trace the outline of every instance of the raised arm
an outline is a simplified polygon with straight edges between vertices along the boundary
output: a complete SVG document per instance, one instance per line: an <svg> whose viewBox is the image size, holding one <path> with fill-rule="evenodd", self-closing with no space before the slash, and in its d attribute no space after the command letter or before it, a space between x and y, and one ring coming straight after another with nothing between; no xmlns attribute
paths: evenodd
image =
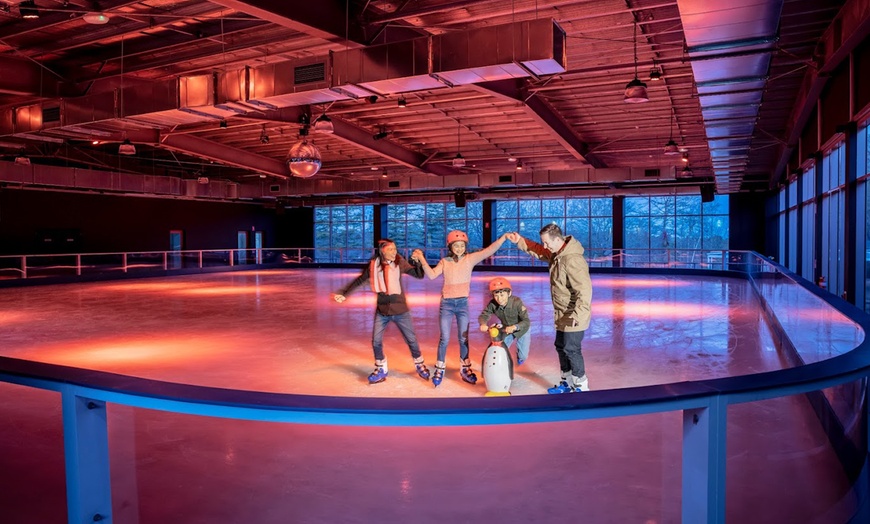
<svg viewBox="0 0 870 524"><path fill-rule="evenodd" d="M503 244L507 238L507 234L504 234L500 237L489 246L483 249L468 255L472 265L475 265L488 258L494 254Z"/></svg>
<svg viewBox="0 0 870 524"><path fill-rule="evenodd" d="M516 232L506 233L507 239L515 243L519 249L539 260L550 260L552 253L542 245L525 238Z"/></svg>

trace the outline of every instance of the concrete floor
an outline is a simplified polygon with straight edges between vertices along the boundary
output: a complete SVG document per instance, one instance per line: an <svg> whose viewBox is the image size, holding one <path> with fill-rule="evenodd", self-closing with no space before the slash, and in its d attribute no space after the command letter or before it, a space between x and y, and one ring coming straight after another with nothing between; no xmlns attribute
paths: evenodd
<svg viewBox="0 0 870 524"><path fill-rule="evenodd" d="M500 522L672 523L680 521L681 415L677 413L599 420L518 425L417 428L352 428L222 420L110 405L109 423L115 523ZM2 355L190 384L262 391L362 397L445 397L482 396L486 388L461 382L455 330L448 351L448 376L438 389L416 376L407 348L394 325L388 327L384 345L391 367L387 382L370 386L365 379L372 369L371 327L375 296L363 288L339 306L330 295L359 273L355 270L286 269L0 290L0 351ZM591 389L620 388L753 373L784 367L747 282L709 277L594 275L593 322L583 343ZM727 504L728 523L843 523L855 505L848 483L818 422L802 396L733 406L729 409ZM57 523L66 521L59 395L0 383L0 421L0 523ZM511 388L514 395L538 395L558 380L547 278L543 273L497 273L508 277L532 314L531 358L519 369ZM441 281L404 279L426 363L433 367L438 339L438 307ZM475 272L471 297L472 328L487 298L486 284L496 273ZM476 369L488 341L486 335L471 329L471 353Z"/></svg>

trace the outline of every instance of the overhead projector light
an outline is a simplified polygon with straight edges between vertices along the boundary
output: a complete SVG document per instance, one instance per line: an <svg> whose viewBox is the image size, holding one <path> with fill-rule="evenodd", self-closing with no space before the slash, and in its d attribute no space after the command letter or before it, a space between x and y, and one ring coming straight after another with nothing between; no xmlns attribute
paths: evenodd
<svg viewBox="0 0 870 524"><path fill-rule="evenodd" d="M102 12L90 12L83 15L82 18L86 23L94 25L104 25L109 21L110 17Z"/></svg>

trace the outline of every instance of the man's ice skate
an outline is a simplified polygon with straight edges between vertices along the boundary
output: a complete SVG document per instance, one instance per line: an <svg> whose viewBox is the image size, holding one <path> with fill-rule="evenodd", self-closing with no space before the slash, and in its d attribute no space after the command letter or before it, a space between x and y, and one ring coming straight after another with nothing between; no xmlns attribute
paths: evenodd
<svg viewBox="0 0 870 524"><path fill-rule="evenodd" d="M465 359L462 364L460 371L461 378L466 382L472 384L476 384L477 380L477 376L473 371L471 367L472 365L469 359Z"/></svg>
<svg viewBox="0 0 870 524"><path fill-rule="evenodd" d="M570 393L574 392L574 388L570 385L569 385L567 381L563 380L558 384L553 387L547 389L548 394L557 394Z"/></svg>
<svg viewBox="0 0 870 524"><path fill-rule="evenodd" d="M436 366L434 374L432 377L432 382L435 387L439 386L443 379L445 371L444 363L436 363Z"/></svg>
<svg viewBox="0 0 870 524"><path fill-rule="evenodd" d="M374 371L368 376L368 380L370 384L374 384L382 382L386 380L388 372L386 361L376 361Z"/></svg>

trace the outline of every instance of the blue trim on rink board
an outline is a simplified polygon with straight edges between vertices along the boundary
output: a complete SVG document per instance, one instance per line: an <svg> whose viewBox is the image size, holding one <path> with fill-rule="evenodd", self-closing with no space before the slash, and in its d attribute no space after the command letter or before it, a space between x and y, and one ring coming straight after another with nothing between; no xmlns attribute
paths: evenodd
<svg viewBox="0 0 870 524"><path fill-rule="evenodd" d="M109 452L107 435L106 402L185 414L258 421L347 426L453 426L507 424L583 420L676 411L683 411L683 522L725 523L725 461L728 405L809 393L870 376L870 343L865 339L857 347L838 356L815 363L764 373L691 382L587 392L579 395L531 395L494 398L356 398L251 392L164 382L0 356L0 381L62 393L67 477L68 516L71 522L99 520L111 521L111 492L108 471ZM784 268L759 256L767 271L755 273L727 272L729 276L742 276L755 283L755 278L787 278L813 293L854 322L866 334L870 325L867 315L841 299L823 293ZM788 346L789 340L784 328L773 317L772 329ZM866 491L859 503L862 519L868 508ZM866 486L867 465L855 485ZM709 275L715 272L698 270L686 273ZM775 313L760 296L768 315Z"/></svg>

